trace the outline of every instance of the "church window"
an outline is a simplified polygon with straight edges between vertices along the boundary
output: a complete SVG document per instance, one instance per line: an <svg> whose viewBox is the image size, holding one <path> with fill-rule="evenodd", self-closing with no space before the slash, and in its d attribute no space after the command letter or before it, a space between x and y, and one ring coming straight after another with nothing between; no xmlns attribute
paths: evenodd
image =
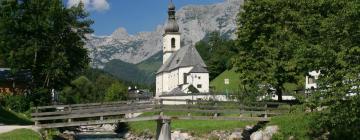
<svg viewBox="0 0 360 140"><path fill-rule="evenodd" d="M201 84L197 84L197 88L201 88L203 86Z"/></svg>
<svg viewBox="0 0 360 140"><path fill-rule="evenodd" d="M175 38L172 38L171 41L171 48L175 48Z"/></svg>

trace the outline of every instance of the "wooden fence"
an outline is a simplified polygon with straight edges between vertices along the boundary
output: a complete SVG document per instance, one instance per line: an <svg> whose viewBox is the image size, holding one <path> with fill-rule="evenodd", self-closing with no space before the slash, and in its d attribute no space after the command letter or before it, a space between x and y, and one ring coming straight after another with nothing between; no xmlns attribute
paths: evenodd
<svg viewBox="0 0 360 140"><path fill-rule="evenodd" d="M251 121L268 121L271 116L287 113L291 110L290 106L282 106L286 104L270 102L257 102L246 106L237 102L223 102L215 101L193 100L179 100L167 99L165 100L133 101L110 102L104 103L76 104L68 105L59 105L35 107L33 108L33 113L31 113L32 119L35 123L35 125L46 128L91 125L114 123L120 122L139 121L149 120L164 119L201 120L228 120ZM153 116L144 116L132 118L133 117L126 117L126 115L130 116L134 113L143 113L146 112L153 112ZM164 101L173 101L186 102L186 104L170 105L163 104Z"/></svg>

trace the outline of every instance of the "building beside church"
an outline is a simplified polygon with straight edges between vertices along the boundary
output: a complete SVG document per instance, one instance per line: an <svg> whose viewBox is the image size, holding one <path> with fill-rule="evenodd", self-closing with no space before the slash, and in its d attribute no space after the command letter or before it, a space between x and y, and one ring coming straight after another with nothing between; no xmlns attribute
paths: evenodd
<svg viewBox="0 0 360 140"><path fill-rule="evenodd" d="M184 93L209 93L209 72L207 71L207 67L195 47L191 45L181 47L181 34L179 31L179 26L177 23L175 16L175 6L171 1L168 8L168 21L165 27L165 31L163 35L163 64L159 69L156 74L156 97L163 95L179 94Z"/></svg>

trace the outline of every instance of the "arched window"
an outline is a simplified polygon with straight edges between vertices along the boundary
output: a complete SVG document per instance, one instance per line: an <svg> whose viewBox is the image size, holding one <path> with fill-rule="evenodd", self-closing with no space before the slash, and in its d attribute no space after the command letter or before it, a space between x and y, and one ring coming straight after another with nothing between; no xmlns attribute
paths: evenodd
<svg viewBox="0 0 360 140"><path fill-rule="evenodd" d="M171 41L171 48L175 48L175 38L172 38Z"/></svg>

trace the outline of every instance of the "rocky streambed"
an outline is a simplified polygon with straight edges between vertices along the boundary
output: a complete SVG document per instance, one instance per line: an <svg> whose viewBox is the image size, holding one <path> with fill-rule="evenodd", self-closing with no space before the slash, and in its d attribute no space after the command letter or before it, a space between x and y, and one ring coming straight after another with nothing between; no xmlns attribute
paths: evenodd
<svg viewBox="0 0 360 140"><path fill-rule="evenodd" d="M174 140L270 140L274 134L278 132L279 128L275 125L270 126L266 126L263 124L258 124L254 126L247 126L244 128L238 128L231 131L227 130L215 130L208 134L200 136L178 130L173 130L171 134L171 139ZM123 139L132 140L155 140L155 137L149 132L145 132L140 135L135 134L130 131L118 133L115 133L116 125L101 125L103 126L91 127L87 128L86 126L81 129L84 131L76 132L70 131L66 131L61 135L68 139L91 140L119 140Z"/></svg>
<svg viewBox="0 0 360 140"><path fill-rule="evenodd" d="M232 131L215 130L210 133L211 134L200 136L195 136L189 133L176 130L172 131L171 135L171 139L174 140L270 140L275 133L279 130L278 126L275 125L271 126L267 126L263 128L259 127L255 125L256 126L247 126L244 128L239 128ZM124 139L133 140L154 140L155 138L151 135L149 133L145 133L142 135L136 135L130 132L129 132L124 135Z"/></svg>

